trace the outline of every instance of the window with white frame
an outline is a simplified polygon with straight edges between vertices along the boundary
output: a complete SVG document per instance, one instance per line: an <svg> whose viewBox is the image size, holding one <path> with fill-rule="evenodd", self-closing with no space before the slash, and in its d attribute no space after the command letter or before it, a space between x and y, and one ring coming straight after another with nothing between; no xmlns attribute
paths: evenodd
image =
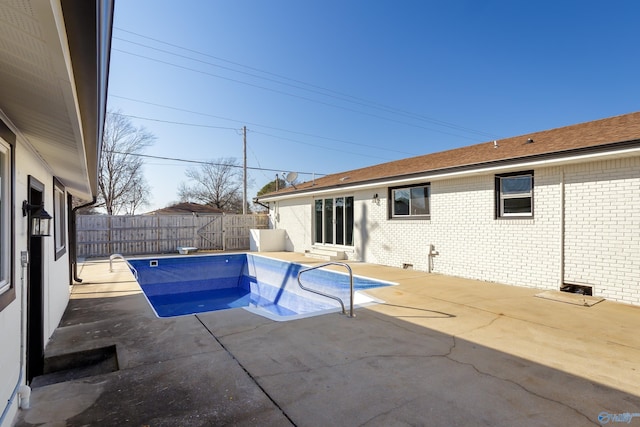
<svg viewBox="0 0 640 427"><path fill-rule="evenodd" d="M496 217L500 218L521 217L533 217L533 187L534 183L533 176L533 171L525 171L516 173L496 175Z"/></svg>
<svg viewBox="0 0 640 427"><path fill-rule="evenodd" d="M10 146L0 139L0 295L5 293L11 289L11 269L10 265L11 255L11 191L11 177Z"/></svg>
<svg viewBox="0 0 640 427"><path fill-rule="evenodd" d="M66 226L65 222L66 218L65 211L65 188L55 177L53 186L54 190L54 228L55 250L55 260L59 259L66 251Z"/></svg>
<svg viewBox="0 0 640 427"><path fill-rule="evenodd" d="M416 186L392 188L390 190L390 217L394 219L407 218L424 218L428 219L430 216L430 184L421 184Z"/></svg>

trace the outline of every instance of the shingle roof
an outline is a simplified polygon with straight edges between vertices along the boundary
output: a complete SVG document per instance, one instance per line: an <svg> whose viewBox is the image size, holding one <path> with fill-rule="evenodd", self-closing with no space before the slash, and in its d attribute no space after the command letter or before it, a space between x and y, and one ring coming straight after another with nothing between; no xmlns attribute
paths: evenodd
<svg viewBox="0 0 640 427"><path fill-rule="evenodd" d="M296 188L288 187L261 197L276 196L340 186L346 187L354 184L462 167L472 167L494 162L522 159L545 155L563 155L579 150L606 146L612 144L640 140L640 112L628 114L504 139L496 141L497 149L493 141L430 154L413 157L367 167L324 176L313 181L296 184Z"/></svg>
<svg viewBox="0 0 640 427"><path fill-rule="evenodd" d="M193 214L204 215L221 214L224 212L217 208L205 205L198 204L194 203L183 202L177 204L153 211L147 213L147 215L185 215Z"/></svg>

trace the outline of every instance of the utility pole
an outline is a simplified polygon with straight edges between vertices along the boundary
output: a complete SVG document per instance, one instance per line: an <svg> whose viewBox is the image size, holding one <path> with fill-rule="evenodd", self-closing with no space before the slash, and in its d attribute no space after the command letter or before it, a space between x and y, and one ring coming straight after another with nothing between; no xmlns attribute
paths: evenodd
<svg viewBox="0 0 640 427"><path fill-rule="evenodd" d="M247 165L246 142L246 133L247 129L245 125L243 128L243 202L242 211L243 215L246 215L247 205Z"/></svg>

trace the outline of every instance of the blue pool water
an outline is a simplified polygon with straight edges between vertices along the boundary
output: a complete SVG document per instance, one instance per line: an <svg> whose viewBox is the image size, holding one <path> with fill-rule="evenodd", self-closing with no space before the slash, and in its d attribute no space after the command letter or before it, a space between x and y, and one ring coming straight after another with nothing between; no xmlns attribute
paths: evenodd
<svg viewBox="0 0 640 427"><path fill-rule="evenodd" d="M131 266L137 270L139 284L156 313L160 317L168 317L241 307L274 320L287 320L341 309L338 302L303 290L297 284L297 274L304 266L253 254L226 254L222 255L207 255L135 259L128 260ZM302 278L305 285L314 289L340 297L348 308L349 302L349 275L328 270L317 269L304 274ZM355 304L361 304L376 301L360 292L367 289L392 285L394 283L354 276Z"/></svg>

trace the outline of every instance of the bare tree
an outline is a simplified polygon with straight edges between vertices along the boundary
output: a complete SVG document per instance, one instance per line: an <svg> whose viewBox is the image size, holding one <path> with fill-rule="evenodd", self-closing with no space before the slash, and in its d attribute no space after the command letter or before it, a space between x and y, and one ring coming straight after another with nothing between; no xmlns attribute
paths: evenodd
<svg viewBox="0 0 640 427"><path fill-rule="evenodd" d="M157 137L143 128L136 128L127 117L119 112L110 111L107 115L105 125L98 183L99 191L96 207L104 207L109 215L119 214L123 210L129 214L134 214L136 209L149 204L150 188L143 175L143 161L139 154L146 148L152 145Z"/></svg>
<svg viewBox="0 0 640 427"><path fill-rule="evenodd" d="M197 202L218 208L226 212L235 213L242 212L242 169L235 158L221 158L189 169L184 173L190 180L189 184L182 182L178 190L178 195L182 202Z"/></svg>
<svg viewBox="0 0 640 427"><path fill-rule="evenodd" d="M136 209L149 205L150 192L150 188L142 176L141 176L133 182L127 194L127 203L122 205L124 206L126 211L125 213L129 215L135 215Z"/></svg>

